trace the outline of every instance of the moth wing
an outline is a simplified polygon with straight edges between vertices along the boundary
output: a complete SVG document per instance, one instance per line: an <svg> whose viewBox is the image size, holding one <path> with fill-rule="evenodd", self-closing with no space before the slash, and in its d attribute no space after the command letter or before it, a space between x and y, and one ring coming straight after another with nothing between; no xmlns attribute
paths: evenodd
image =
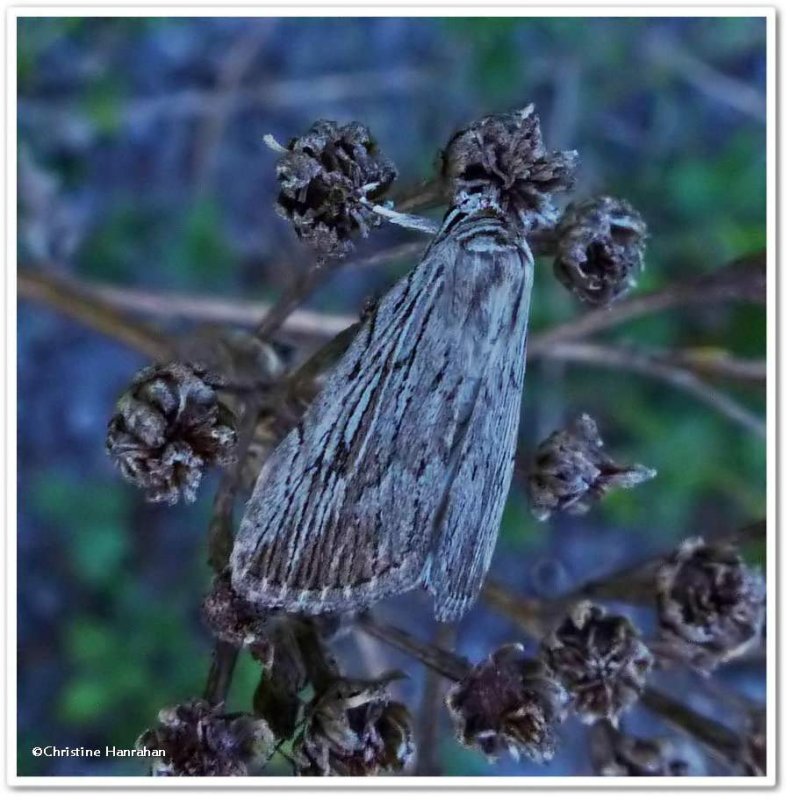
<svg viewBox="0 0 790 800"><path fill-rule="evenodd" d="M240 527L231 558L234 587L253 602L308 613L355 610L391 594L403 592L423 581L436 597L437 614L456 615L472 601L490 559L509 481L517 422L532 263L529 251L507 240L497 224L482 223L495 231L488 243L478 227L462 225L432 247L415 270L389 292L363 326L302 421L272 454L257 482ZM491 487L492 496L471 502L467 496L479 476ZM506 387L499 373L511 365L513 374ZM498 428L507 422L505 435Z"/></svg>
<svg viewBox="0 0 790 800"><path fill-rule="evenodd" d="M500 524L512 477L522 399L533 260L529 250L510 250L494 252L494 258L519 260L525 279L510 325L503 327L482 380L479 397L458 454L458 468L450 485L445 512L439 522L439 530L424 580L425 586L434 597L435 617L440 621L460 618L477 598L488 570L498 536ZM491 302L506 302L505 298L492 298Z"/></svg>
<svg viewBox="0 0 790 800"><path fill-rule="evenodd" d="M365 322L301 422L272 453L256 483L236 537L231 562L233 585L247 598L262 605L312 613L362 608L380 597L410 589L419 582L430 548L431 483L443 470L433 439L434 428L408 424L408 405L417 403L430 390L422 366L433 362L432 343L424 336L443 289L447 262L441 249L432 248L412 273L392 288Z"/></svg>

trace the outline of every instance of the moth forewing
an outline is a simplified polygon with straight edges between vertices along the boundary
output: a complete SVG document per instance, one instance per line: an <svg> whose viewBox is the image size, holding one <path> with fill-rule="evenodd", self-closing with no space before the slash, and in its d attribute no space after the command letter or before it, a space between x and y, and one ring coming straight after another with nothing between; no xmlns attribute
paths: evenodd
<svg viewBox="0 0 790 800"><path fill-rule="evenodd" d="M520 227L490 209L468 213L455 209L415 270L392 288L366 320L300 424L279 445L259 477L241 523L231 559L233 583L238 592L257 604L298 612L319 613L361 609L386 596L403 592L423 582L434 595L437 615L448 619L463 613L479 591L494 546L510 480L521 396L533 260Z"/></svg>
<svg viewBox="0 0 790 800"><path fill-rule="evenodd" d="M435 599L435 616L441 620L453 620L464 614L479 594L493 554L512 477L522 398L530 300L534 264L531 252L523 242L516 238L510 243L490 242L490 249L481 245L477 270L503 276L502 282L488 294L492 346L482 372L480 390L457 455L458 464L448 489L445 511L437 523L437 537L426 572L425 584Z"/></svg>

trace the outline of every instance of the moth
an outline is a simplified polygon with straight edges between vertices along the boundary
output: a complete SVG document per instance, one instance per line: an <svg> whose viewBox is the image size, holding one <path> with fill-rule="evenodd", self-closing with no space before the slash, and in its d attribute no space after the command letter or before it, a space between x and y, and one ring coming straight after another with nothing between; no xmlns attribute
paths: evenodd
<svg viewBox="0 0 790 800"><path fill-rule="evenodd" d="M479 593L492 556L512 475L522 392L534 260L517 220L474 196L452 208L418 266L390 290L373 309L298 426L289 433L267 461L257 481L240 526L231 559L233 585L244 597L262 606L312 614L359 610L378 600L423 585L433 596L436 619L449 620L461 617Z"/></svg>

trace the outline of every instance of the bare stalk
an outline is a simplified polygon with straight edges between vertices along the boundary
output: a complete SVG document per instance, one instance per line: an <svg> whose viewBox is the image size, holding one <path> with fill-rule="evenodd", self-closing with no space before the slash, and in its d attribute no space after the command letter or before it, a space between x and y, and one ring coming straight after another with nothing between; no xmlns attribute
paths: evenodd
<svg viewBox="0 0 790 800"><path fill-rule="evenodd" d="M420 642L411 634L395 626L377 621L374 617L367 613L360 616L357 621L358 627L368 634L396 648L418 660L430 669L434 670L450 680L456 682L462 680L471 668L467 660L434 644Z"/></svg>
<svg viewBox="0 0 790 800"><path fill-rule="evenodd" d="M483 600L515 623L530 636L538 639L542 638L554 622L578 602L585 599L617 601L637 605L652 605L655 600L655 581L656 569L672 554L668 552L585 583L560 597L545 599L523 598L509 588L490 578L486 580L482 594ZM764 540L766 533L766 521L762 520L737 530L709 536L708 541L730 542L737 547L750 542Z"/></svg>
<svg viewBox="0 0 790 800"><path fill-rule="evenodd" d="M764 438L766 434L766 426L764 420L743 406L728 395L705 382L688 369L667 362L658 357L633 349L583 342L557 342L542 352L541 356L545 358L633 372L662 381L692 396L741 426L754 435Z"/></svg>
<svg viewBox="0 0 790 800"><path fill-rule="evenodd" d="M426 669L423 687L423 694L418 717L418 754L415 772L418 775L441 775L441 768L438 749L443 706L443 676L431 669ZM456 638L456 627L448 623L438 623L432 643L440 650L453 652Z"/></svg>
<svg viewBox="0 0 790 800"><path fill-rule="evenodd" d="M679 701L649 686L642 693L641 702L650 710L664 719L673 727L689 735L702 744L714 758L729 767L736 766L740 772L745 773L747 769L744 759L743 741L739 735L716 721L700 714Z"/></svg>

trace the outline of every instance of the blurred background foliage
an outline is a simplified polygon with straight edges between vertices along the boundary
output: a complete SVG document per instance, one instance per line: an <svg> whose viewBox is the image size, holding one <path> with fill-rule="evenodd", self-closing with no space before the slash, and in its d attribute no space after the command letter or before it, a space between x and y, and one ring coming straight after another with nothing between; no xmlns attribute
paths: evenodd
<svg viewBox="0 0 790 800"><path fill-rule="evenodd" d="M432 175L438 151L458 126L482 114L536 102L550 148L575 147L581 154L579 194L604 191L628 198L650 223L651 240L640 293L713 269L765 246L765 23L759 19L209 19L37 18L18 21L20 265L120 286L274 300L311 260L273 209L275 156L261 144L264 132L286 141L320 117L366 122L399 169L401 187ZM207 481L194 507L151 508L115 474L103 451L104 429L115 399L143 357L39 305L19 303L19 772L32 775L141 774L145 765L124 759L33 759L32 745L129 747L162 707L201 692L211 649L197 610L209 580L203 543L215 479ZM614 494L585 518L561 517L540 525L529 516L521 487L513 486L492 573L525 594L550 593L662 549L685 537L751 522L765 514L765 442L690 397L647 377L541 360L528 366L522 429L523 452L572 415L586 410L597 419L612 452L657 468L659 478L635 491ZM765 313L759 306L705 305L646 317L610 330L602 340L661 349L712 347L748 358L766 355ZM557 758L547 767L505 761L493 766L456 745L443 720L442 767L448 774L589 774L581 729L568 725ZM308 300L313 309L354 313L412 266L403 260L368 269L342 268ZM575 317L584 311L553 278L549 262L540 260L533 297L533 332ZM400 691L413 708L419 703L422 669L359 634L345 644L351 663L372 672L403 665L413 678ZM459 626L459 648L474 660L519 633L481 604ZM433 628L426 599L412 595L381 612L426 637ZM719 679L759 700L764 692L764 663L732 665ZM252 661L243 659L230 701L233 708L248 707L257 676ZM359 256L416 238L417 234L382 228L360 245ZM763 389L731 391L758 414L764 413ZM629 723L636 733L660 730L657 721L637 712ZM685 695L700 711L721 715L692 686Z"/></svg>

